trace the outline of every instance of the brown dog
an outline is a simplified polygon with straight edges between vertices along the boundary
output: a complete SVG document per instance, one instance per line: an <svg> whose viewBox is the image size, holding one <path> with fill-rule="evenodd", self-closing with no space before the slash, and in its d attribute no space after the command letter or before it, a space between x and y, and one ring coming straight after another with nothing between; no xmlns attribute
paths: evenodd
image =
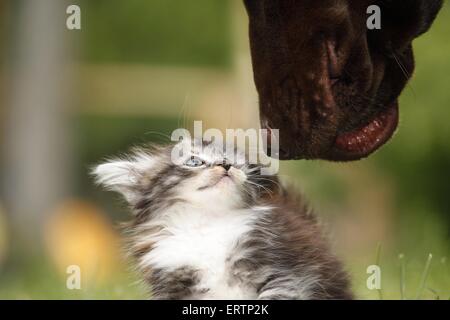
<svg viewBox="0 0 450 320"><path fill-rule="evenodd" d="M260 99L261 125L266 128L280 129L280 159L323 159L339 161L356 160L367 156L389 140L398 125L398 97L412 74L414 67L412 40L428 30L442 5L441 0L244 0L250 19L250 37L255 81ZM369 30L366 24L368 17L367 8L375 3L381 10L381 30Z"/></svg>

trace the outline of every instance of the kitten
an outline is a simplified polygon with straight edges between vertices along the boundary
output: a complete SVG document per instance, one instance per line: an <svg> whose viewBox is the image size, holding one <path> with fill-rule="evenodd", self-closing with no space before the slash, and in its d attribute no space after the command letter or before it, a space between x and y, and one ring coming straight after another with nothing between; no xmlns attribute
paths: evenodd
<svg viewBox="0 0 450 320"><path fill-rule="evenodd" d="M173 161L174 146L135 150L131 155L124 159L113 160L98 166L93 171L98 183L123 195L131 207L134 217L127 227L130 241L130 251L150 288L154 299L348 299L352 298L347 277L339 262L331 252L314 216L308 209L302 199L280 185L276 176L262 176L260 166L248 164L243 153L235 149L231 154L216 144L184 140L175 146L192 146L191 152L183 154L177 161Z"/></svg>

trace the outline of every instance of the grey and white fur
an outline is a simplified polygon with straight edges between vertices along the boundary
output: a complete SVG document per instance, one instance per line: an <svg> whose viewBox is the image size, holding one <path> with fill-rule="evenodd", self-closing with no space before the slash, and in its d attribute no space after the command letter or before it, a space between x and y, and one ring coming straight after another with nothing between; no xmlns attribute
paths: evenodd
<svg viewBox="0 0 450 320"><path fill-rule="evenodd" d="M149 288L154 299L352 299L348 278L340 263L330 251L327 242L314 216L300 197L281 185L276 176L262 176L259 165L248 165L245 154L235 149L231 153L214 144L185 140L178 144L189 144L192 148L190 153L182 155L180 161L173 161L173 145L138 149L122 159L111 160L96 167L93 172L99 184L124 196L132 211L132 221L126 226L129 242L129 251L136 260L136 264Z"/></svg>

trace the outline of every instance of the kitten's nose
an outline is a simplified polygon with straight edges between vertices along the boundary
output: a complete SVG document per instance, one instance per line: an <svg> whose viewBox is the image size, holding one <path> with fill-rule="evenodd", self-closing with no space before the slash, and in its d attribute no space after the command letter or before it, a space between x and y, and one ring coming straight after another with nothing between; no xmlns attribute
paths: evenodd
<svg viewBox="0 0 450 320"><path fill-rule="evenodd" d="M230 167L231 169L231 164L227 163L225 163L225 162L220 165L227 171L229 171Z"/></svg>

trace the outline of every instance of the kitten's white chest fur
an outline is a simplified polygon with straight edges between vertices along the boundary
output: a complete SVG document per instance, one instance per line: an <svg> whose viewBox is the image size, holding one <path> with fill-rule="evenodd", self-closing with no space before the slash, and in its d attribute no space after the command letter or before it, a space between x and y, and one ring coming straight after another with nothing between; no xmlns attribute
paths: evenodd
<svg viewBox="0 0 450 320"><path fill-rule="evenodd" d="M238 241L244 237L251 229L252 223L258 215L258 211L250 210L239 210L221 209L211 203L211 209L182 205L173 208L162 217L152 220L151 224L163 226L164 231L153 237L152 241L156 242L153 249L140 260L143 265L151 265L155 268L161 268L167 270L174 270L178 268L187 266L199 270L201 277L199 288L205 290L201 297L189 297L195 299L249 299L256 298L256 292L252 289L231 281L229 271L230 263L229 259Z"/></svg>

